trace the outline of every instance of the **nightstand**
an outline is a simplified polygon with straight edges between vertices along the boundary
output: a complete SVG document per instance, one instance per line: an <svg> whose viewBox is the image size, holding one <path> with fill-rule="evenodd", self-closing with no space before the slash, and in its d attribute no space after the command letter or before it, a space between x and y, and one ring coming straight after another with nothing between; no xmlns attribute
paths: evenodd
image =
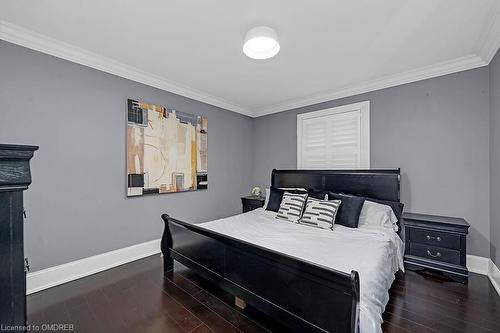
<svg viewBox="0 0 500 333"><path fill-rule="evenodd" d="M462 218L458 218L428 215L422 214L404 213L403 217L405 232L405 248L404 263L406 269L417 271L427 269L438 271L450 278L461 283L466 283L468 280L468 272L466 264L466 237L468 233L469 224Z"/></svg>
<svg viewBox="0 0 500 333"><path fill-rule="evenodd" d="M244 213L264 206L265 198L258 196L244 196L246 197L241 197L243 214Z"/></svg>

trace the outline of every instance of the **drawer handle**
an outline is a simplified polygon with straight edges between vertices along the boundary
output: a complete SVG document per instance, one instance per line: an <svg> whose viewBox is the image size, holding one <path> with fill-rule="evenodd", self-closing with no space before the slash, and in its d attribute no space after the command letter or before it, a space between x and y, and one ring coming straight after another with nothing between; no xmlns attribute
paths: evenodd
<svg viewBox="0 0 500 333"><path fill-rule="evenodd" d="M442 240L441 237L437 236L438 237L433 237L429 235L427 235L426 238L428 240L435 240L439 242Z"/></svg>
<svg viewBox="0 0 500 333"><path fill-rule="evenodd" d="M441 253L439 252L438 252L435 254L436 255L432 254L430 250L427 250L427 255L431 256L432 257L436 257L434 258L439 257L441 257Z"/></svg>

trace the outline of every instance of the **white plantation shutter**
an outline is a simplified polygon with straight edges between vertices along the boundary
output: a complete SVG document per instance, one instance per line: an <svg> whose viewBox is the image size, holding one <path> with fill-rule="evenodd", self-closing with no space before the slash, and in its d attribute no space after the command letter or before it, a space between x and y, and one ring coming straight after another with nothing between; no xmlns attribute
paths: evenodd
<svg viewBox="0 0 500 333"><path fill-rule="evenodd" d="M297 168L302 169L369 169L369 102L362 102L325 110L297 115L297 140L298 144L297 151Z"/></svg>

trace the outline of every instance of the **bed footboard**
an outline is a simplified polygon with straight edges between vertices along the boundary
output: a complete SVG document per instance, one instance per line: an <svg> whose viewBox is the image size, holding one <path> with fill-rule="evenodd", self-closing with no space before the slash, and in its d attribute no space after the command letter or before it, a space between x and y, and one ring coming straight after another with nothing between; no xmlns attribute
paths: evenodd
<svg viewBox="0 0 500 333"><path fill-rule="evenodd" d="M165 214L161 216L165 224L161 245L164 261L164 270L168 271L173 269L173 260L177 260L197 273L215 283L220 287L274 318L293 330L301 332L357 332L359 312L359 280L358 273L353 271L349 274L311 263L274 251L187 223L172 218Z"/></svg>

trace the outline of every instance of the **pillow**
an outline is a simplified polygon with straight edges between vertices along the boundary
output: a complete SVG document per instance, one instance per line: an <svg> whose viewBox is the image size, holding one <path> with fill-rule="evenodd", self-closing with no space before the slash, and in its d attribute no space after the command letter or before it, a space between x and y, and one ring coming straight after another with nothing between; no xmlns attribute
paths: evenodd
<svg viewBox="0 0 500 333"><path fill-rule="evenodd" d="M305 225L316 227L324 229L333 230L333 228L338 209L341 205L341 200L334 200L330 201L326 200L321 200L309 197L307 200L306 207L301 219L298 222Z"/></svg>
<svg viewBox="0 0 500 333"><path fill-rule="evenodd" d="M271 187L270 190L269 198L268 202L266 206L266 210L277 212L278 212L282 199L283 195L285 191L277 188Z"/></svg>
<svg viewBox="0 0 500 333"><path fill-rule="evenodd" d="M297 223L301 217L303 209L307 199L308 194L306 193L301 194L288 192L284 192L282 200L276 218L283 219L288 221Z"/></svg>
<svg viewBox="0 0 500 333"><path fill-rule="evenodd" d="M294 193L297 191L303 193L307 192L307 189L303 188L287 187L281 187L278 189Z"/></svg>
<svg viewBox="0 0 500 333"><path fill-rule="evenodd" d="M392 209L398 221L397 223L400 224L402 217L404 205L403 203L396 201L381 200L368 197L364 197L360 196L360 198L384 205L390 206ZM351 194L346 194L349 195Z"/></svg>
<svg viewBox="0 0 500 333"><path fill-rule="evenodd" d="M328 192L320 190L309 190L308 193L308 197L310 197L321 200L328 200L327 195Z"/></svg>
<svg viewBox="0 0 500 333"><path fill-rule="evenodd" d="M308 192L304 189L293 189L285 191L286 190L278 188L272 187L271 186L269 193L269 199L267 200L267 204L265 205L265 209L271 211L278 212L279 208L282 201L283 194L286 192L301 194L305 194ZM266 192L266 196L267 198L267 194Z"/></svg>
<svg viewBox="0 0 500 333"><path fill-rule="evenodd" d="M379 227L390 228L397 232L398 230L397 222L398 220L390 206L374 202L369 200L365 200L359 217L359 222L358 227L370 227L375 226Z"/></svg>
<svg viewBox="0 0 500 333"><path fill-rule="evenodd" d="M270 188L266 188L265 191L265 200L264 207L267 207L269 201L270 193Z"/></svg>
<svg viewBox="0 0 500 333"><path fill-rule="evenodd" d="M339 208L338 215L335 223L338 224L353 228L357 228L359 220L359 216L365 199L358 197L344 194L340 194L329 192L328 197L329 200L341 200L341 205Z"/></svg>
<svg viewBox="0 0 500 333"><path fill-rule="evenodd" d="M360 197L360 198L384 205L390 206L392 209L399 223L401 220L402 214L403 212L404 204L396 201L391 201L375 199L367 197Z"/></svg>

